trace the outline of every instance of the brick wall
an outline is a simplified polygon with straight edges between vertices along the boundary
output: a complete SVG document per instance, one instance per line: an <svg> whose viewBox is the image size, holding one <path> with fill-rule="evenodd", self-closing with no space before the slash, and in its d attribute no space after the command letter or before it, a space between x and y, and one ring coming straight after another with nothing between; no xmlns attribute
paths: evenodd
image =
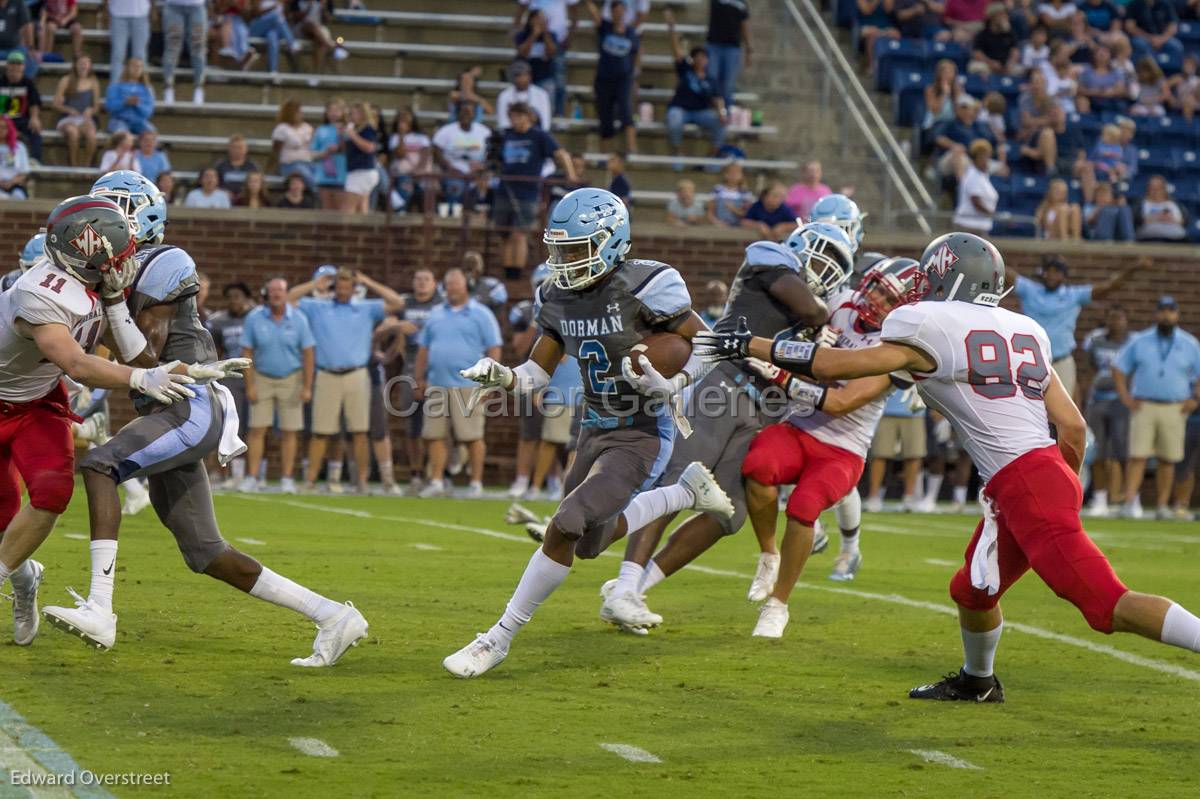
<svg viewBox="0 0 1200 799"><path fill-rule="evenodd" d="M272 275L282 274L293 281L306 280L317 264L330 262L363 270L397 288L406 289L417 265L442 269L458 264L464 251L478 248L494 262L500 242L493 232L444 223L428 227L400 219L388 224L380 217L342 217L319 212L237 210L230 212L172 209L168 240L186 248L213 283L210 308L221 307L220 285L240 279L256 288ZM1070 261L1072 282L1097 282L1144 253L1156 259L1153 270L1135 275L1114 299L1127 306L1134 329L1150 324L1154 302L1161 293L1171 293L1181 302L1183 326L1200 334L1200 247L1079 244L1057 248L1045 242L1014 240L999 243L1009 265L1030 275L1045 252L1060 252ZM683 231L665 226L644 226L637 230L635 253L678 266L695 292L709 279L729 279L740 262L746 239L736 230ZM0 212L0 232L13 259L25 240L42 224L53 203L32 201L6 205ZM510 473L516 441L515 426L506 420L494 420L489 427L489 480L500 480ZM926 242L916 235L900 234L866 239L864 249L917 257ZM1102 306L1084 309L1078 328L1081 335L1101 322ZM513 299L528 297L529 287L525 280L509 284ZM129 412L122 399L113 410L119 422ZM403 459L403 447L396 447L398 461Z"/></svg>

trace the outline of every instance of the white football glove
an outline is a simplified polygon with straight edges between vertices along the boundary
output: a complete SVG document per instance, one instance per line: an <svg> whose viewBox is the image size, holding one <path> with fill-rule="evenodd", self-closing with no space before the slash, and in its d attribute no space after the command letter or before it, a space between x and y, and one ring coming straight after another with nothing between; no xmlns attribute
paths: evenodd
<svg viewBox="0 0 1200 799"><path fill-rule="evenodd" d="M187 385L195 382L187 374L171 374L171 370L179 365L181 361L173 361L151 369L136 368L131 371L130 387L164 404L170 404L176 401L190 399L196 395Z"/></svg>
<svg viewBox="0 0 1200 799"><path fill-rule="evenodd" d="M657 371L647 357L642 354L638 354L638 363L642 371L641 376L634 372L630 355L622 359L622 372L624 377L634 385L638 392L646 396L661 398L668 398L676 394L682 389L686 379L681 373L672 378L667 378Z"/></svg>
<svg viewBox="0 0 1200 799"><path fill-rule="evenodd" d="M485 357L476 362L473 366L460 371L461 376L477 383L484 388L499 387L507 389L513 385L513 370L489 357Z"/></svg>
<svg viewBox="0 0 1200 799"><path fill-rule="evenodd" d="M775 364L756 358L747 358L744 363L754 372L770 382L778 382L781 374L783 370Z"/></svg>
<svg viewBox="0 0 1200 799"><path fill-rule="evenodd" d="M231 377L241 377L244 370L248 368L252 363L251 359L238 357L201 364L187 364L187 375L197 381L208 380L219 380Z"/></svg>
<svg viewBox="0 0 1200 799"><path fill-rule="evenodd" d="M818 346L835 347L841 332L840 329L832 327L829 325L823 325L817 335L813 338L813 342Z"/></svg>
<svg viewBox="0 0 1200 799"><path fill-rule="evenodd" d="M101 273L101 293L103 298L110 299L124 297L125 289L132 285L138 273L137 262L132 258L128 258L117 266Z"/></svg>

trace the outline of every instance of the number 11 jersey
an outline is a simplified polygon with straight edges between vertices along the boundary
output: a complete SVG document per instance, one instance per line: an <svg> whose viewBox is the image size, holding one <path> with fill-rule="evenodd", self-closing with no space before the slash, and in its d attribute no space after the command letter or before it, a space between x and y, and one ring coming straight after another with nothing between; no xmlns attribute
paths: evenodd
<svg viewBox="0 0 1200 799"><path fill-rule="evenodd" d="M894 309L883 322L882 341L910 345L927 354L937 364L933 372L912 374L922 399L949 419L985 483L1005 466L1027 452L1053 445L1044 399L1051 381L1049 339L1041 325L1027 316L1000 308L964 302L925 301Z"/></svg>

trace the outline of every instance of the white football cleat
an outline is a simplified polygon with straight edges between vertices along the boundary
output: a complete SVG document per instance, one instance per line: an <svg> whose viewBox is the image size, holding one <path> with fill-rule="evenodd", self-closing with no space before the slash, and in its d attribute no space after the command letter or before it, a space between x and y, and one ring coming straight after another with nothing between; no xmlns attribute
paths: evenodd
<svg viewBox="0 0 1200 799"><path fill-rule="evenodd" d="M507 649L501 651L485 634L479 633L472 642L443 660L443 667L453 675L464 679L480 676L493 668L507 657Z"/></svg>
<svg viewBox="0 0 1200 799"><path fill-rule="evenodd" d="M753 637L776 638L781 638L789 620L789 613L788 606L774 598L769 598L760 611L760 616L752 634Z"/></svg>
<svg viewBox="0 0 1200 799"><path fill-rule="evenodd" d="M600 594L604 601L601 608L601 619L607 623L612 623L616 625L620 631L641 636L645 636L649 634L648 630L644 627L627 627L605 617L605 608L618 583L618 579L611 579L602 584L600 590ZM644 602L644 594L640 599Z"/></svg>
<svg viewBox="0 0 1200 799"><path fill-rule="evenodd" d="M735 509L728 495L718 484L715 477L705 465L699 462L692 462L682 472L678 482L687 488L693 498L692 509L702 513L712 513L728 520L734 515Z"/></svg>
<svg viewBox="0 0 1200 799"><path fill-rule="evenodd" d="M13 583L12 603L14 643L20 646L29 646L37 635L40 624L40 617L38 613L38 590L44 576L44 567L39 562L29 559L17 571L25 570L32 573L32 578L23 590Z"/></svg>
<svg viewBox="0 0 1200 799"><path fill-rule="evenodd" d="M850 581L854 579L860 567L862 560L861 553L857 552L852 554L840 553L835 560L834 566L828 578L834 581Z"/></svg>
<svg viewBox="0 0 1200 799"><path fill-rule="evenodd" d="M79 637L90 646L103 650L109 650L115 645L117 616L110 611L106 611L89 599L84 598L69 587L68 591L76 601L76 608L49 606L42 609L42 614L51 625L71 635Z"/></svg>
<svg viewBox="0 0 1200 799"><path fill-rule="evenodd" d="M533 541L540 544L544 541L548 527L548 523L532 522L527 522L524 526L527 534Z"/></svg>
<svg viewBox="0 0 1200 799"><path fill-rule="evenodd" d="M780 555L776 553L765 553L760 553L758 564L755 575L747 595L748 600L752 602L759 602L765 600L770 594L773 589L778 576L780 561Z"/></svg>
<svg viewBox="0 0 1200 799"><path fill-rule="evenodd" d="M343 612L324 626L318 625L318 631L313 646L313 654L305 658L296 658L291 660L291 665L314 668L333 666L349 648L367 635L368 625L367 621L351 602L347 601Z"/></svg>
<svg viewBox="0 0 1200 799"><path fill-rule="evenodd" d="M148 488L139 478L127 481L124 485L126 493L122 509L122 516L133 516L139 513L151 504Z"/></svg>
<svg viewBox="0 0 1200 799"><path fill-rule="evenodd" d="M823 523L818 519L814 524L814 536L810 554L819 554L827 549L829 542L829 537L825 531Z"/></svg>
<svg viewBox="0 0 1200 799"><path fill-rule="evenodd" d="M504 519L507 524L516 525L530 523L536 523L540 524L544 522L543 518L518 503L514 502L507 508Z"/></svg>
<svg viewBox="0 0 1200 799"><path fill-rule="evenodd" d="M645 630L660 625L663 620L659 614L653 613L635 593L627 591L623 592L614 592L610 591L600 609L600 620L629 631L640 630L640 634L645 634Z"/></svg>

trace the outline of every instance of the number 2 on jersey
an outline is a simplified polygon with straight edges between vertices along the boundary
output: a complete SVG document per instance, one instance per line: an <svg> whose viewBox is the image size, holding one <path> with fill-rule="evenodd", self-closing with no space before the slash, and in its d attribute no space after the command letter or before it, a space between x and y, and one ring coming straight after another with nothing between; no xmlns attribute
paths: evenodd
<svg viewBox="0 0 1200 799"><path fill-rule="evenodd" d="M612 378L604 377L611 367L611 362L608 354L600 339L586 339L579 344L578 355L579 360L586 363L586 374L589 386L592 392L598 394L605 393L612 390Z"/></svg>
<svg viewBox="0 0 1200 799"><path fill-rule="evenodd" d="M1041 349L1033 336L1025 333L1013 334L1010 345L997 331L985 330L970 331L965 340L968 370L968 381L976 393L988 399L999 399L1010 398L1016 395L1018 388L1027 399L1043 400L1043 384L1049 374ZM1012 355L1030 353L1033 357L1019 365L1014 376L1012 368Z"/></svg>

